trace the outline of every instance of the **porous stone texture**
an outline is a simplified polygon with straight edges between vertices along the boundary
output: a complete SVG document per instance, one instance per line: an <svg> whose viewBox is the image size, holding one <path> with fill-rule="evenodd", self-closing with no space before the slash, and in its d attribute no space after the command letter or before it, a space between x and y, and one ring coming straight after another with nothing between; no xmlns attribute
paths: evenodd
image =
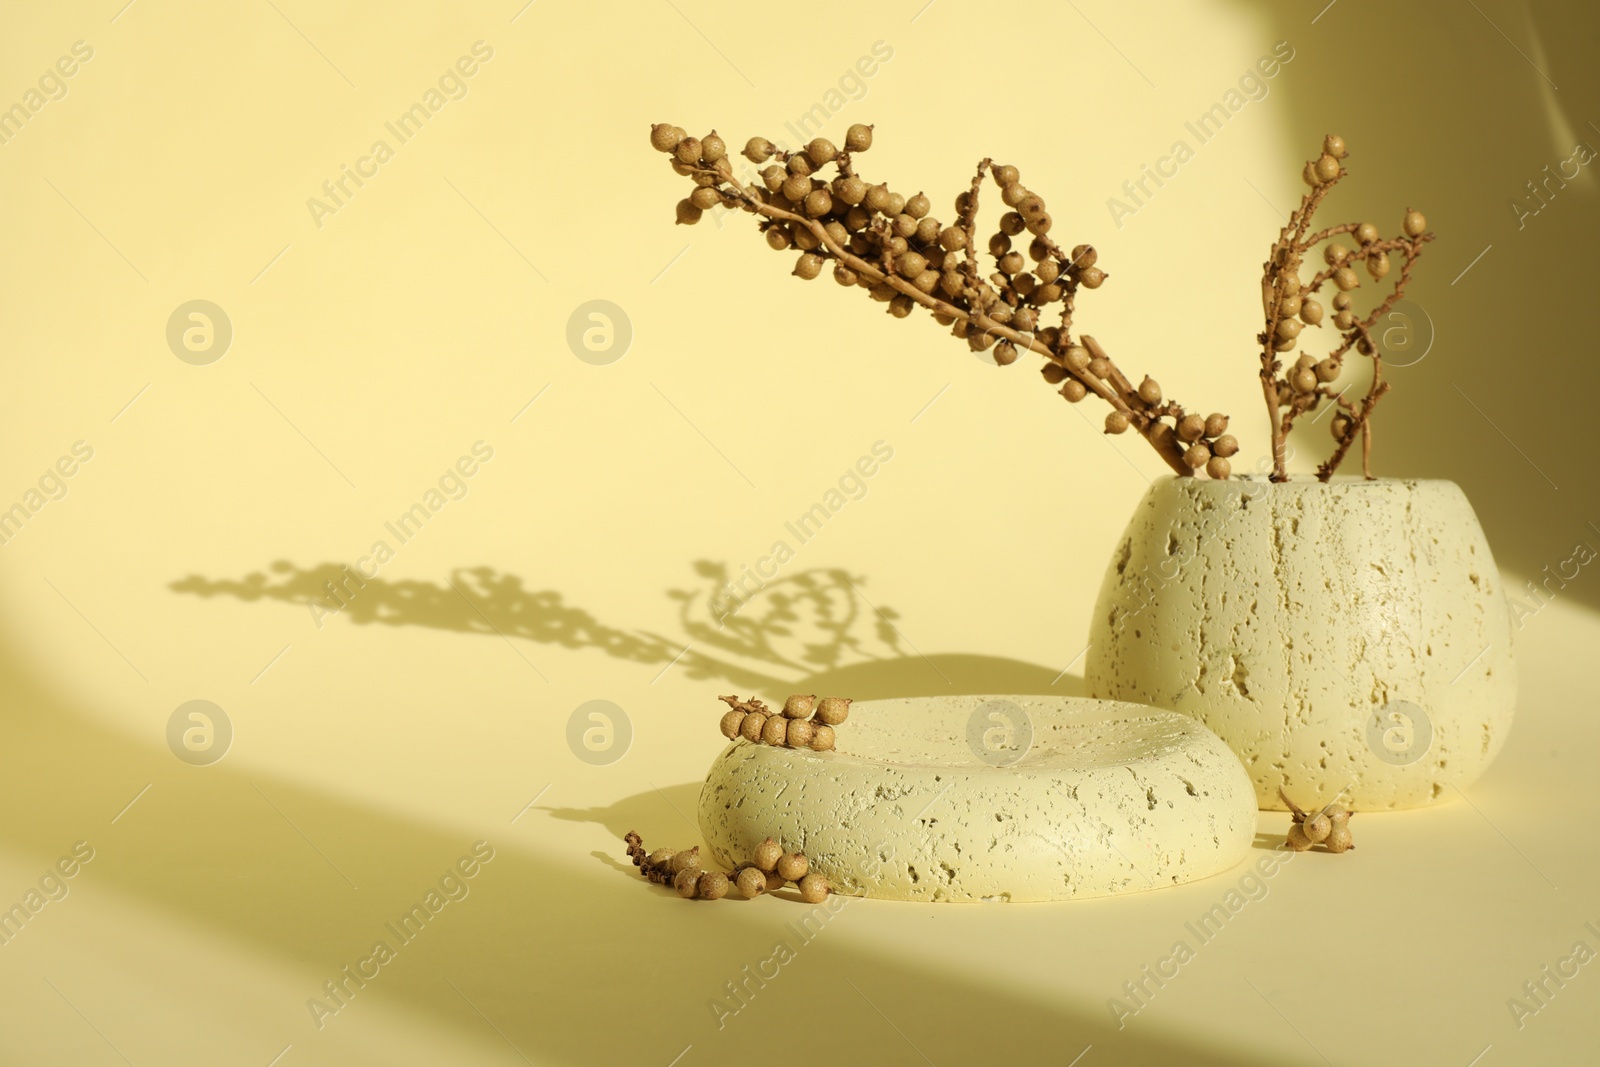
<svg viewBox="0 0 1600 1067"><path fill-rule="evenodd" d="M1328 803L1343 789L1342 802L1360 811L1432 804L1476 779L1499 752L1513 716L1516 697L1510 619L1498 572L1472 507L1456 484L1437 480L1231 481L1167 478L1153 484L1137 509L1107 571L1092 620L1085 681L1092 696L1144 702L1195 717L1224 739L1247 767L1261 807L1280 810L1279 785L1303 808Z"/></svg>
<svg viewBox="0 0 1600 1067"><path fill-rule="evenodd" d="M889 899L932 901L1047 901L1137 891L1173 885L1228 870L1247 856L1257 822L1253 791L1237 759L1217 737L1188 717L1134 704L1073 698L962 696L857 702L838 732L837 751L819 753L734 741L716 759L700 794L698 820L712 860L726 866L748 860L757 844L770 834L788 850L801 850L839 892ZM1024 756L1007 766L990 765L968 742L968 726L974 710L992 700L1006 700L1025 714L1033 739Z"/></svg>

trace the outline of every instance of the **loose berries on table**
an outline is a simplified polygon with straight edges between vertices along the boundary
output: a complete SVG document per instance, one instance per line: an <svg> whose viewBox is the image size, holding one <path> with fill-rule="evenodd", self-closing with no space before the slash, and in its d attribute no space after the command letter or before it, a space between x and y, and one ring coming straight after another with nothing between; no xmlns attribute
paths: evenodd
<svg viewBox="0 0 1600 1067"><path fill-rule="evenodd" d="M832 889L828 880L818 873L808 873L800 880L798 888L802 901L811 904L819 903L827 898Z"/></svg>

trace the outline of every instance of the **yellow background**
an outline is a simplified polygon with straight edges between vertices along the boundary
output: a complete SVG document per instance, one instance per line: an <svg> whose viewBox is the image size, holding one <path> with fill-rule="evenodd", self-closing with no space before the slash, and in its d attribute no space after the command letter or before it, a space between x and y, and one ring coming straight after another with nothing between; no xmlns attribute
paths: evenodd
<svg viewBox="0 0 1600 1067"><path fill-rule="evenodd" d="M79 439L95 454L1 551L5 754L0 906L10 907L79 839L97 855L0 954L0 1059L15 1064L726 1063L784 1055L945 1064L1019 1055L1084 1063L1555 1063L1595 1047L1597 977L1589 966L1519 1031L1505 1003L1600 921L1589 839L1600 577L1587 569L1520 631L1521 716L1501 760L1465 797L1431 811L1357 819L1355 854L1302 856L1120 1031L1105 1007L1237 879L1060 906L954 907L855 901L723 1030L706 1007L800 912L784 901L686 905L641 882L622 859L621 833L637 828L650 845L689 845L697 784L717 749L715 693L1076 692L1090 605L1116 534L1160 462L1136 440L1101 436L1095 407L1069 408L1024 363L997 371L923 321L895 322L858 294L793 279L742 218L675 228L672 205L688 188L646 144L649 122L779 138L881 40L894 52L829 122L878 124L863 172L948 207L983 154L1013 163L1050 202L1061 238L1095 243L1112 280L1080 302L1079 319L1135 377L1149 371L1180 401L1232 413L1247 459L1265 453L1254 352L1260 263L1322 133L1342 132L1353 152L1334 216L1395 226L1409 203L1438 231L1411 294L1435 335L1377 414L1377 473L1455 479L1469 492L1513 588L1600 538L1589 430L1595 178L1586 170L1522 223L1508 202L1600 130L1595 17L1555 3L1040 4L1007 8L948 0L755 8L681 0L616 4L319 5L293 0L6 5L0 20L0 107L19 100L80 39L94 54L0 150L5 225L0 507L11 506ZM895 454L754 603L729 646L704 625L712 568L752 564L878 440ZM497 855L419 939L319 1031L305 1004L478 839ZM1136 214L1116 226L1105 204L1282 39L1296 57ZM494 57L320 227L306 206L479 40ZM221 763L186 766L165 743L172 709L193 698L221 705L236 733ZM567 747L568 715L595 698L622 706L634 736L619 762L591 767ZM193 367L167 347L168 316L195 298L222 306L235 334L223 359ZM593 298L624 308L634 339L621 361L595 367L567 348L567 318ZM398 551L346 610L317 624L304 593L385 538ZM384 531L480 439L494 455L407 545ZM791 623L769 616L781 594L805 593ZM818 606L861 614L831 631ZM1287 821L1262 815L1263 848Z"/></svg>

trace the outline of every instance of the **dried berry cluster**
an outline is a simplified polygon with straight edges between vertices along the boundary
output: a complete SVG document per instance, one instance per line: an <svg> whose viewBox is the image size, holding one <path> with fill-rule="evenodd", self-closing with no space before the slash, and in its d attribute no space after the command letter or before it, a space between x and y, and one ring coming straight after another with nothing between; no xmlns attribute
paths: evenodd
<svg viewBox="0 0 1600 1067"><path fill-rule="evenodd" d="M640 868L641 874L649 880L658 884L670 884L678 873L688 870L698 870L700 862L698 846L685 850L658 849L647 854L643 848L641 836L631 830L625 837L627 852L634 865Z"/></svg>
<svg viewBox="0 0 1600 1067"><path fill-rule="evenodd" d="M654 883L673 886L679 896L689 899L717 900L725 896L733 884L749 899L781 888L790 882L796 882L802 901L818 903L832 891L822 874L810 871L808 859L800 852L784 853L781 846L770 837L757 846L751 862L739 864L731 875L719 871L701 869L698 846L682 851L659 849L646 854L639 834L631 831L624 837L629 857L647 879Z"/></svg>
<svg viewBox="0 0 1600 1067"><path fill-rule="evenodd" d="M1320 843L1328 851L1338 854L1355 848L1348 821L1354 813L1334 803L1315 813L1308 813L1293 803L1280 787L1279 796L1292 812L1293 821L1285 842L1287 847L1298 852L1307 850Z"/></svg>
<svg viewBox="0 0 1600 1067"><path fill-rule="evenodd" d="M811 871L807 857L798 851L786 853L777 841L769 836L755 848L751 861L737 865L734 874L737 884L748 898L780 888L788 882L796 883L802 902L817 903L829 896L831 887L826 878L818 872Z"/></svg>
<svg viewBox="0 0 1600 1067"><path fill-rule="evenodd" d="M1324 140L1321 155L1306 164L1302 177L1310 188L1278 237L1264 266L1262 287L1265 328L1257 338L1261 345L1261 380L1272 423L1273 480L1286 479L1286 439L1296 420L1327 402L1340 409L1329 422L1336 450L1318 469L1319 479L1328 481L1358 437L1362 442L1363 474L1370 478L1371 412L1390 385L1382 376L1382 353L1371 331L1402 296L1425 243L1434 239L1421 212L1408 209L1401 220L1402 236L1384 238L1372 222L1345 223L1310 233L1311 218L1330 190L1346 175L1347 145L1341 136L1330 134ZM1350 348L1372 359L1372 378L1364 398L1351 401L1337 386ZM1340 340L1320 360L1303 351L1287 369L1275 355L1299 348L1304 327L1320 327L1328 319ZM1389 293L1363 316L1354 311L1351 293L1362 285L1358 269L1363 268L1374 283L1394 276ZM1324 266L1305 282L1300 277L1305 258L1320 244ZM1337 290L1332 297L1333 314L1329 317L1316 295L1329 282ZM1401 257L1398 273L1391 263L1391 253ZM1347 235L1354 237L1354 247L1339 238Z"/></svg>
<svg viewBox="0 0 1600 1067"><path fill-rule="evenodd" d="M679 223L696 223L704 211L721 206L756 213L769 247L799 252L793 273L804 279L816 279L831 260L838 284L863 287L895 317L907 317L920 304L975 352L990 352L997 365L1013 364L1023 348L1045 357L1044 377L1073 403L1093 392L1113 406L1106 432L1137 429L1177 473L1192 474L1221 458L1212 471L1228 472L1226 457L1197 438L1181 439L1176 429L1189 415L1182 406L1162 397L1159 385L1147 377L1136 387L1089 336L1071 334L1078 290L1099 288L1107 278L1093 246L1079 243L1068 253L1052 238L1053 220L1042 197L1022 185L1017 167L981 160L970 186L955 199L953 220L946 224L933 215L930 199L920 191L908 197L882 184L872 184L856 173L853 156L872 147L872 127L860 124L848 128L842 149L820 137L796 152L785 151L763 137L750 138L742 154L753 164L769 163L759 174L736 179L726 143L714 131L699 139L668 123L651 128L651 145L670 156L674 170L694 181L695 190L676 206ZM988 173L1008 210L984 244L995 268L986 273L979 264L980 243L976 226L980 190ZM1044 325L1040 318L1058 305L1059 325ZM1013 245L1026 239L1026 256Z"/></svg>
<svg viewBox="0 0 1600 1067"><path fill-rule="evenodd" d="M849 126L842 148L819 136L797 152L786 150L761 137L750 138L742 153L753 165L767 164L758 174L746 167L737 178L727 144L715 131L699 139L668 123L652 126L650 140L696 188L676 206L678 223L695 224L707 209L738 209L754 213L771 248L798 251L793 274L814 280L830 262L836 282L863 287L895 317L907 317L919 304L977 352L989 352L998 365L1012 364L1024 348L1044 357L1043 376L1071 403L1094 393L1111 405L1106 433L1139 432L1177 474L1228 478L1238 446L1222 414L1201 415L1165 398L1158 383L1147 376L1135 387L1091 335L1071 333L1078 290L1099 288L1107 278L1093 246L1079 243L1068 253L1050 236L1054 222L1042 198L1022 185L1017 168L981 160L970 186L955 199L953 221L940 222L923 192L908 196L859 176L852 157L872 147L873 126ZM1341 409L1329 423L1337 445L1317 474L1327 481L1358 437L1370 478L1371 411L1389 386L1382 376L1381 353L1370 331L1402 296L1422 245L1433 238L1421 213L1407 210L1401 237L1383 238L1371 223L1348 223L1309 233L1311 217L1328 192L1346 174L1344 139L1331 134L1303 174L1311 188L1275 242L1263 276L1262 384L1271 419L1274 481L1286 479L1287 436L1297 419L1329 401ZM1286 369L1276 355L1296 349L1304 328L1322 326L1326 311L1315 296L1329 281L1336 287L1330 321L1341 341L1320 359L1303 353ZM1334 388L1351 347L1373 359L1372 382L1364 398L1352 401ZM980 244L975 220L986 173L993 179L1007 208L993 234ZM1353 311L1350 291L1360 286L1360 265L1376 282L1396 273L1391 294L1363 317ZM1305 282L1299 276L1304 257L1321 243L1327 267ZM1059 305L1059 324L1040 322L1053 305ZM980 246L993 258L991 272L979 266ZM1334 240L1353 233L1357 247ZM1390 263L1391 253L1402 257L1398 273ZM1025 256L1012 239L1027 241Z"/></svg>
<svg viewBox="0 0 1600 1067"><path fill-rule="evenodd" d="M731 709L721 717L720 727L722 734L729 739L741 737L749 741L776 746L826 751L834 748L836 737L834 728L846 720L852 699L839 697L826 697L819 701L814 695L795 694L788 697L780 713L773 713L766 704L752 696L742 701L734 695L719 696Z"/></svg>

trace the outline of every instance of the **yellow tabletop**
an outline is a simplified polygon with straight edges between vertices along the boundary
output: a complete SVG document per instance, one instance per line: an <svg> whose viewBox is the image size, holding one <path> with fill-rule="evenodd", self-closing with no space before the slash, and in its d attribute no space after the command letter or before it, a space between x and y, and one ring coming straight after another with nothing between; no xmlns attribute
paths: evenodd
<svg viewBox="0 0 1600 1067"><path fill-rule="evenodd" d="M923 321L901 323L827 279L803 284L741 217L672 226L683 183L646 143L651 121L791 140L876 123L863 171L948 207L984 154L1013 163L1050 202L1064 243L1094 242L1111 280L1080 302L1079 321L1128 367L1196 408L1229 412L1249 459L1266 453L1254 352L1260 263L1321 134L1337 128L1352 146L1345 211L1392 227L1411 203L1438 229L1394 344L1415 353L1378 416L1377 473L1456 479L1474 501L1513 592L1600 540L1586 409L1598 376L1587 343L1597 198L1579 152L1600 78L1586 51L1596 16L1483 3L1271 5L1214 0L1154 14L1101 0L1010 12L948 0L739 9L692 0L607 6L509 0L430 11L284 0L234 5L98 0L0 15L0 284L0 535L0 801L0 1061L9 1064L682 1064L743 1062L1493 1064L1593 1062L1600 872L1586 834L1595 754L1600 578L1590 569L1528 601L1518 633L1520 717L1486 777L1432 810L1355 817L1353 854L1276 854L1288 816L1263 812L1251 865L1176 889L1049 905L922 905L836 898L820 919L794 900L682 902L626 864L622 834L688 847L699 783L720 746L718 694L1079 693L1090 605L1127 514L1162 465L1138 440L1101 435L1102 408L1066 406L1026 362L996 370ZM1312 468L1327 436L1312 428L1295 467Z"/></svg>

